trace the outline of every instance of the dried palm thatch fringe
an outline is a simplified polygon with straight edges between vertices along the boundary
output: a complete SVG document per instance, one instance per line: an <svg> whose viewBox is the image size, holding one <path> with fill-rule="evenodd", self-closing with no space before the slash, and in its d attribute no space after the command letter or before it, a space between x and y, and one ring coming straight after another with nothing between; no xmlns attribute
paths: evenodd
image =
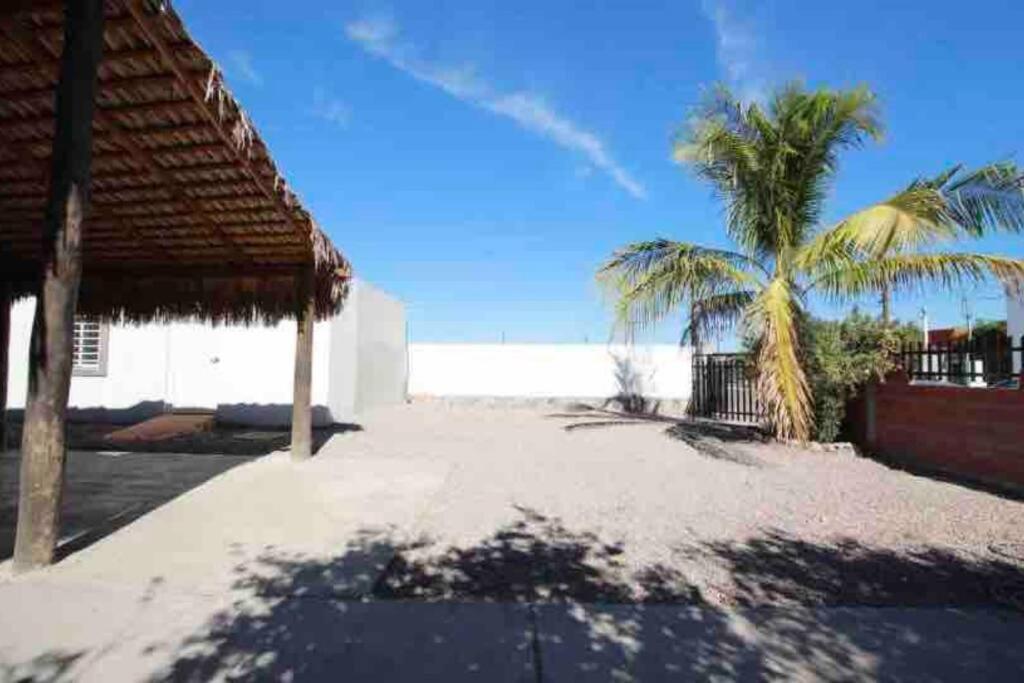
<svg viewBox="0 0 1024 683"><path fill-rule="evenodd" d="M297 293L302 290L291 275L267 275L256 277L232 276L225 277L201 276L191 278L155 275L150 277L118 278L104 277L84 278L80 292L79 314L103 319L136 324L177 320L200 320L220 324L271 324L286 318L296 318ZM315 301L319 319L324 318L320 311L332 311L336 301L344 301L348 292L348 279L318 276L315 280ZM148 296L152 292L159 292L157 297Z"/></svg>
<svg viewBox="0 0 1024 683"><path fill-rule="evenodd" d="M92 208L85 231L79 311L85 314L137 322L182 318L241 323L271 322L294 315L303 308L302 271L313 267L316 318L327 318L341 309L348 292L352 269L288 187L255 128L226 85L222 71L196 43L166 0L106 0L105 53L99 69L98 107L94 123ZM5 40L0 42L0 278L11 282L15 298L34 294L40 278L43 221L53 133L54 93L63 38L63 1L39 0L0 14Z"/></svg>

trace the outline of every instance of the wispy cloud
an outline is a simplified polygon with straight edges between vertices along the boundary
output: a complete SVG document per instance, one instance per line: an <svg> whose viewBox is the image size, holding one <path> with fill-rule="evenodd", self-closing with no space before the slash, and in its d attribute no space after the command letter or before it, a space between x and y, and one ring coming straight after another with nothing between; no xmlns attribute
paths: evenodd
<svg viewBox="0 0 1024 683"><path fill-rule="evenodd" d="M742 99L764 100L768 86L767 79L760 65L765 62L760 54L760 47L756 31L751 21L742 17L733 4L727 0L702 0L702 11L713 24L716 36L716 58L727 82Z"/></svg>
<svg viewBox="0 0 1024 683"><path fill-rule="evenodd" d="M264 82L262 76L256 69L253 64L251 56L247 51L241 50L234 50L228 53L231 72L252 85L257 86L262 86Z"/></svg>
<svg viewBox="0 0 1024 683"><path fill-rule="evenodd" d="M341 127L347 126L351 117L351 109L347 103L333 96L325 89L321 87L314 88L312 114L316 117Z"/></svg>
<svg viewBox="0 0 1024 683"><path fill-rule="evenodd" d="M538 94L527 91L500 92L476 72L472 65L453 66L436 63L421 58L415 46L400 39L398 27L393 21L382 19L362 19L345 25L346 35L368 53L387 62L394 67L423 82L440 89L451 96L495 114L512 120L525 129L545 138L566 149L584 156L588 163L606 173L617 185L636 198L643 198L647 195L644 186L630 175L614 158L603 141L596 135L559 113Z"/></svg>

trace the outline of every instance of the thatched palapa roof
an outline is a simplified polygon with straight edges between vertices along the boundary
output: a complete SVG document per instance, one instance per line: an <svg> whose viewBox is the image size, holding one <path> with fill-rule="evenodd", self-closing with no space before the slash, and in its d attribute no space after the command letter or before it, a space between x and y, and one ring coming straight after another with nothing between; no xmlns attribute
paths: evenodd
<svg viewBox="0 0 1024 683"><path fill-rule="evenodd" d="M83 237L83 275L78 310L86 314L142 320L194 317L216 321L270 321L294 315L303 300L295 282L305 266L315 265L316 313L322 319L339 310L347 293L350 267L286 185L261 138L225 85L220 69L192 39L166 0L106 0L105 46L99 73L97 107L94 120L92 206ZM0 280L9 280L17 297L32 294L37 289L54 123L55 93L63 39L63 2L51 0L9 0L0 5Z"/></svg>

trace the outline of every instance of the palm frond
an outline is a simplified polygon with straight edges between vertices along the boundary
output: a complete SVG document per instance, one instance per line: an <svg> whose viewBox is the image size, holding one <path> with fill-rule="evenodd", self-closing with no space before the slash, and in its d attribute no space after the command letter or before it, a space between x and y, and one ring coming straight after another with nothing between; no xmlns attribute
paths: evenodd
<svg viewBox="0 0 1024 683"><path fill-rule="evenodd" d="M839 91L823 88L809 93L797 82L784 87L772 106L778 119L786 111L794 111L799 119L809 122L808 128L813 134L812 139L820 146L835 149L861 146L867 139L880 140L884 132L880 118L876 94L864 85L852 89Z"/></svg>
<svg viewBox="0 0 1024 683"><path fill-rule="evenodd" d="M868 260L851 260L822 272L813 285L836 298L856 297L866 293L879 292L887 288L894 291L935 284L947 289L969 282L980 282L992 276L1006 286L1016 289L1024 288L1024 260L982 254L945 252L941 253L896 254Z"/></svg>
<svg viewBox="0 0 1024 683"><path fill-rule="evenodd" d="M886 200L857 212L830 229L819 234L804 248L802 266L808 268L821 258L847 246L862 250L869 257L876 257L964 237L979 237L991 231L1002 230L1017 232L1024 231L1024 176L1012 163L996 163L964 173L961 166L954 166L932 178L915 180L907 188Z"/></svg>
<svg viewBox="0 0 1024 683"><path fill-rule="evenodd" d="M774 431L780 438L806 440L810 436L812 425L811 395L806 375L800 361L800 349L796 321L801 309L789 282L782 278L775 278L760 293L751 305L751 320L757 340L754 352L756 360L758 393Z"/></svg>
<svg viewBox="0 0 1024 683"><path fill-rule="evenodd" d="M762 174L757 130L751 119L757 116L757 106L746 109L726 88L719 87L693 116L677 137L674 144L673 155L676 161L688 165L697 176L708 181L725 203L727 212L726 229L731 238L747 253L764 255L769 253L772 242L770 226L765 222L757 222L755 214L750 211L751 202L743 199L749 189L755 187Z"/></svg>
<svg viewBox="0 0 1024 683"><path fill-rule="evenodd" d="M701 340L730 331L745 319L749 311L749 307L756 297L756 292L749 290L739 290L707 296L692 302L691 313L684 328L682 341L690 341Z"/></svg>
<svg viewBox="0 0 1024 683"><path fill-rule="evenodd" d="M631 244L616 252L599 270L598 280L617 297L617 323L630 329L649 327L686 302L692 302L718 294L756 286L759 281L753 271L759 266L749 258L739 253L662 239Z"/></svg>
<svg viewBox="0 0 1024 683"><path fill-rule="evenodd" d="M773 109L791 147L785 176L788 195L785 199L791 208L790 231L787 244L794 248L806 241L811 230L820 222L824 203L831 181L838 169L838 152L844 149L861 147L867 140L879 140L883 137L876 96L864 86L845 91L819 90L809 94L796 84L785 89L776 97Z"/></svg>
<svg viewBox="0 0 1024 683"><path fill-rule="evenodd" d="M957 235L956 227L947 220L945 212L946 200L938 190L922 186L909 188L886 200L855 213L829 229L819 233L799 249L795 259L797 267L808 272L813 272L837 259L858 257L876 258L923 245L955 239Z"/></svg>
<svg viewBox="0 0 1024 683"><path fill-rule="evenodd" d="M874 95L865 88L846 91L821 90L809 93L796 83L776 93L767 109L754 104L744 106L726 89L719 87L690 120L675 142L675 159L691 166L699 177L709 180L726 203L728 233L746 252L764 258L777 258L780 253L801 243L819 219L828 186L836 170L838 149L862 145L864 140L882 135Z"/></svg>
<svg viewBox="0 0 1024 683"><path fill-rule="evenodd" d="M1007 162L996 162L963 173L961 166L955 166L936 177L922 183L941 192L946 201L945 211L947 220L958 226L969 235L979 237L991 231L1024 232L1024 173L1014 164Z"/></svg>

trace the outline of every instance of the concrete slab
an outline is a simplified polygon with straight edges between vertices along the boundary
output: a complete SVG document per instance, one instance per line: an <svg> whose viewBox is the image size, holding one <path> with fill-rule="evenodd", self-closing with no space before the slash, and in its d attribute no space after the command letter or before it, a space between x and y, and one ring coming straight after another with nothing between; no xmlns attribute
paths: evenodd
<svg viewBox="0 0 1024 683"><path fill-rule="evenodd" d="M252 459L244 456L202 455L72 451L68 456L62 505L62 538L72 543L62 548L62 554L80 549L206 481ZM16 452L0 453L0 562L10 557L14 547L20 459Z"/></svg>
<svg viewBox="0 0 1024 683"><path fill-rule="evenodd" d="M0 583L0 680L104 681L165 680L188 681L246 680L443 681L526 681L826 680L1018 681L1024 673L1024 654L1018 646L1024 636L1024 615L996 610L853 608L723 610L693 607L474 603L352 602L313 596L270 596L242 591L212 596L181 594L157 582L141 591L100 584L35 579Z"/></svg>
<svg viewBox="0 0 1024 683"><path fill-rule="evenodd" d="M0 601L15 610L0 620L0 681L125 681L148 680L201 681L239 680L330 681L465 681L525 683L535 680L529 609L523 605L349 602L312 597L271 597L255 595L213 596L181 595L156 584L142 593L93 584L61 584L50 581L18 582L18 590L11 590L14 584L0 585Z"/></svg>
<svg viewBox="0 0 1024 683"><path fill-rule="evenodd" d="M0 583L0 671L1 681L73 680L80 674L90 653L115 641L136 609L136 600L121 590L104 586L85 586L63 582L41 581Z"/></svg>
<svg viewBox="0 0 1024 683"><path fill-rule="evenodd" d="M335 680L358 681L390 681L396 683L427 681L445 681L460 683L465 681L523 683L535 681L531 622L528 608L522 605L489 603L437 603L377 602L349 605L350 612L357 620L349 645L349 658L343 667L334 671Z"/></svg>
<svg viewBox="0 0 1024 683"><path fill-rule="evenodd" d="M1024 674L1024 654L1018 646L1024 636L1024 614L990 609L845 608L723 610L701 607L566 605L545 605L536 607L541 656L540 663L546 681L784 680L829 681L854 680L958 680L1019 681Z"/></svg>
<svg viewBox="0 0 1024 683"><path fill-rule="evenodd" d="M282 453L249 462L182 495L93 546L81 550L48 571L74 581L97 581L118 585L144 587L155 581L179 593L219 594L237 588L278 595L313 594L338 598L356 598L369 593L376 578L413 527L416 518L444 480L447 468L437 463L404 461L397 459L318 459L298 465Z"/></svg>

